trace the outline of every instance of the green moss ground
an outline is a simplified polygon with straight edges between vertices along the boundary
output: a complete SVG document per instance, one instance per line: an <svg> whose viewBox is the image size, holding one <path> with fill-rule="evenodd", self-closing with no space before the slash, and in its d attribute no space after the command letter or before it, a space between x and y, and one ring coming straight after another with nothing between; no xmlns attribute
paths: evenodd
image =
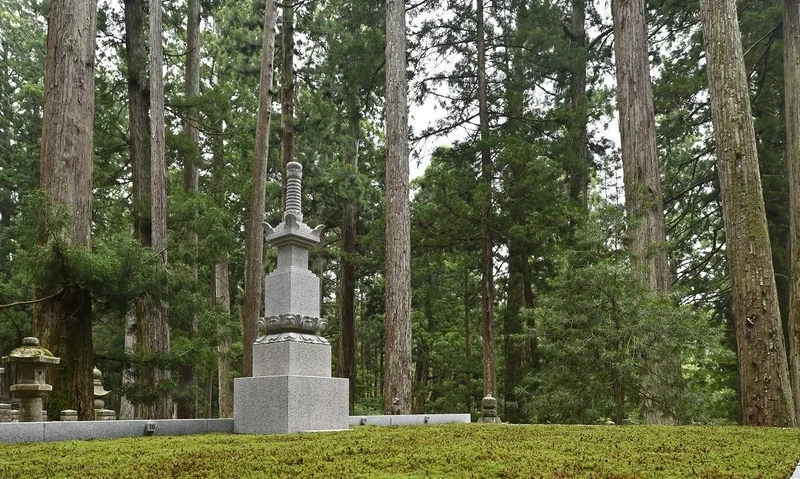
<svg viewBox="0 0 800 479"><path fill-rule="evenodd" d="M564 426L460 425L380 428L364 427L345 432L257 436L211 434L202 436L160 437L30 444L0 445L0 478L225 478L315 477L320 478L416 478L439 477L466 478L789 478L800 457L800 429L780 429L727 427Z"/></svg>

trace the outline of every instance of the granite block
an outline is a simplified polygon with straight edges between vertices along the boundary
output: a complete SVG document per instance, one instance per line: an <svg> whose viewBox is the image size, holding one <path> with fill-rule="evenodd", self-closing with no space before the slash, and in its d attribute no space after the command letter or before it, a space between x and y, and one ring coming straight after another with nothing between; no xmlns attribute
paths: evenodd
<svg viewBox="0 0 800 479"><path fill-rule="evenodd" d="M366 425L373 426L391 426L391 416L387 415L371 415L367 416L349 416L349 426L362 426Z"/></svg>
<svg viewBox="0 0 800 479"><path fill-rule="evenodd" d="M471 415L468 413L453 413L449 414L434 414L426 415L427 419L427 424L437 424L460 423L471 423Z"/></svg>
<svg viewBox="0 0 800 479"><path fill-rule="evenodd" d="M327 344L320 344L286 341L277 343L253 344L253 377L291 375L304 376L331 377L331 346Z"/></svg>
<svg viewBox="0 0 800 479"><path fill-rule="evenodd" d="M291 267L290 268L278 269L266 276L264 280L265 298L265 317L289 313L303 316L320 317L319 293L320 283L319 277L307 269Z"/></svg>
<svg viewBox="0 0 800 479"><path fill-rule="evenodd" d="M233 433L233 419L224 418L222 419L170 419L166 420L72 421L25 423L8 423L0 424L0 442L48 442L74 440L107 439L148 436L169 436L201 434L217 432L222 433ZM151 433L145 433L145 426L148 422L155 424L155 430Z"/></svg>
<svg viewBox="0 0 800 479"><path fill-rule="evenodd" d="M207 419L207 433L234 433L234 420L231 418L220 418L216 419Z"/></svg>
<svg viewBox="0 0 800 479"><path fill-rule="evenodd" d="M28 423L4 423L0 424L0 442L5 443L34 442L39 442L43 440L45 422L30 422Z"/></svg>
<svg viewBox="0 0 800 479"><path fill-rule="evenodd" d="M281 269L293 267L303 270L309 270L309 254L307 247L293 244L288 244L279 247L278 252L277 269Z"/></svg>
<svg viewBox="0 0 800 479"><path fill-rule="evenodd" d="M155 430L151 435L158 436L177 436L199 434L203 434L207 432L207 419L182 419L178 420L168 419L164 420L151 420L155 425Z"/></svg>
<svg viewBox="0 0 800 479"><path fill-rule="evenodd" d="M471 419L470 414L412 414L408 415L396 415L390 416L391 420L391 425L396 426L405 425L428 424L464 423L470 423Z"/></svg>
<svg viewBox="0 0 800 479"><path fill-rule="evenodd" d="M349 389L349 380L342 378L326 378L303 376L289 376L289 402L290 408L288 432L293 432L327 430L348 430L349 403L348 399Z"/></svg>
<svg viewBox="0 0 800 479"><path fill-rule="evenodd" d="M329 430L342 430L348 428L348 380L340 378L301 376L269 376L265 377L238 378L234 380L234 433L267 434Z"/></svg>
<svg viewBox="0 0 800 479"><path fill-rule="evenodd" d="M268 377L234 378L234 433L257 434L268 434L288 431L288 375L278 377Z"/></svg>
<svg viewBox="0 0 800 479"><path fill-rule="evenodd" d="M397 415L377 415L355 416L349 416L349 421L350 426L368 425L377 426L390 426L411 425L434 424L461 423L471 423L471 418L469 413L458 413L456 414L419 414Z"/></svg>
<svg viewBox="0 0 800 479"><path fill-rule="evenodd" d="M43 440L47 442L73 440L104 439L111 439L129 437L136 437L144 435L144 427L145 421L139 420L122 420L120 421L62 421L45 423L44 434Z"/></svg>

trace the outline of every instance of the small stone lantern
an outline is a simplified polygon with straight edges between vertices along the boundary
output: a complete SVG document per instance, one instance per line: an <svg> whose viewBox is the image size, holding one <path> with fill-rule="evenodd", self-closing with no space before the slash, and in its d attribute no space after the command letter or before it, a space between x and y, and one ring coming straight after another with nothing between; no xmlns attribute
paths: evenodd
<svg viewBox="0 0 800 479"><path fill-rule="evenodd" d="M11 393L20 399L20 407L18 415L19 422L40 422L44 420L43 409L43 396L52 390L52 386L46 383L46 366L60 363L60 358L54 357L51 352L39 345L39 340L34 337L25 337L22 346L12 351L7 357L3 358L5 362L16 365L16 383L10 387Z"/></svg>
<svg viewBox="0 0 800 479"><path fill-rule="evenodd" d="M110 391L105 390L102 384L102 373L96 366L93 370L93 378L94 412L95 420L116 420L115 412L112 410L104 409L104 397L110 393Z"/></svg>
<svg viewBox="0 0 800 479"><path fill-rule="evenodd" d="M6 404L0 403L0 423L5 422L12 422L11 404Z"/></svg>
<svg viewBox="0 0 800 479"><path fill-rule="evenodd" d="M497 410L497 399L490 395L488 395L482 399L482 416L479 420L479 422L484 423L501 423Z"/></svg>

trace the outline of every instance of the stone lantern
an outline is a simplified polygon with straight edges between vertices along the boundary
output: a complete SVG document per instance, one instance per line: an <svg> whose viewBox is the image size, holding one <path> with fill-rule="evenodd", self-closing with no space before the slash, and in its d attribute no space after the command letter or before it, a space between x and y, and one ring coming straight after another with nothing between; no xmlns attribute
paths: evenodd
<svg viewBox="0 0 800 479"><path fill-rule="evenodd" d="M502 422L498 416L497 407L497 399L490 395L488 395L482 399L482 416L479 420L479 422L484 423L498 423L498 424Z"/></svg>
<svg viewBox="0 0 800 479"><path fill-rule="evenodd" d="M20 399L20 407L18 415L19 422L39 422L44 420L43 407L43 396L52 390L52 386L46 383L46 366L60 363L60 358L54 357L51 352L39 345L39 340L34 337L25 337L22 346L13 350L7 357L3 358L5 362L16 366L16 382L10 388L11 393Z"/></svg>
<svg viewBox="0 0 800 479"><path fill-rule="evenodd" d="M102 384L102 373L96 366L93 370L93 385L94 407L94 412L95 420L116 420L115 412L112 410L104 409L104 397L110 393L110 391L105 390Z"/></svg>

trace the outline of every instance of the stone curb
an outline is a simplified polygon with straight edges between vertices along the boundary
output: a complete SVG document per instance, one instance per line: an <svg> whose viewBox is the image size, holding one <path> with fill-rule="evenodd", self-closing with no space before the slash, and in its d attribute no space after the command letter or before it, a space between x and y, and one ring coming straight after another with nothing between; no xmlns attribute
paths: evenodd
<svg viewBox="0 0 800 479"><path fill-rule="evenodd" d="M72 421L35 422L27 423L0 423L0 443L45 442L98 439L110 439L130 437L165 436L175 436L214 433L225 433L232 434L234 430L234 420L224 419L180 419L158 420ZM417 414L415 415L381 415L349 416L349 425L391 426L457 423L470 423L470 414Z"/></svg>

